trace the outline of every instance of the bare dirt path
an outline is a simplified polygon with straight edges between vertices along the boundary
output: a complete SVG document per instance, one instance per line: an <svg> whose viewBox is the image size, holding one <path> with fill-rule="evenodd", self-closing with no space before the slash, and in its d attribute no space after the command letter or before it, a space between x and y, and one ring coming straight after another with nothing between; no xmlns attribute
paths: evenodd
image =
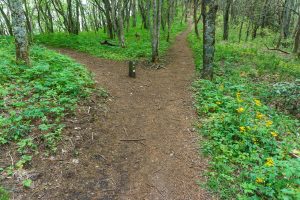
<svg viewBox="0 0 300 200"><path fill-rule="evenodd" d="M69 56L88 67L95 75L95 79L99 85L107 89L111 96L107 104L109 111L104 115L95 115L92 120L80 122L80 115L75 124L67 126L67 134L72 134L73 138L70 142L74 147L72 154L64 150L51 160L41 160L32 167L41 173L34 184L34 189L22 195L22 199L78 199L82 200L95 199L103 200L118 199L130 199L134 200L147 199L186 200L211 199L210 195L196 184L205 180L200 175L206 167L207 161L199 156L199 143L197 133L193 131L193 124L197 118L192 105L191 83L194 77L194 65L191 51L186 40L188 31L178 36L166 57L168 61L165 69L155 70L150 70L139 66L137 70L137 79L132 79L127 76L128 71L127 64L123 62L116 62L93 57L89 55L69 50L59 50L60 52Z"/></svg>

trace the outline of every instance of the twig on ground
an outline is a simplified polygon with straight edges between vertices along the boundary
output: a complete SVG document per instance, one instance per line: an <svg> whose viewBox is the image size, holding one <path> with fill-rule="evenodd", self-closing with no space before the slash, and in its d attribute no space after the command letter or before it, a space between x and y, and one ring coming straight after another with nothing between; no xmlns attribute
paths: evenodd
<svg viewBox="0 0 300 200"><path fill-rule="evenodd" d="M125 135L128 136L127 131L127 130L124 126L123 128L125 132Z"/></svg>
<svg viewBox="0 0 300 200"><path fill-rule="evenodd" d="M122 139L119 141L140 141L147 140L143 138L141 139Z"/></svg>
<svg viewBox="0 0 300 200"><path fill-rule="evenodd" d="M13 158L10 153L10 152L9 150L8 154L10 157L12 166L14 166L14 162Z"/></svg>

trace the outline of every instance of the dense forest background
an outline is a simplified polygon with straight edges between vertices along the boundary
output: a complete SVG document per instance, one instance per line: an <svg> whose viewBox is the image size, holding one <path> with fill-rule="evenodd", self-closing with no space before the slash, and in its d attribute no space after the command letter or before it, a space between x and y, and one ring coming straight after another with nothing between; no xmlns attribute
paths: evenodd
<svg viewBox="0 0 300 200"><path fill-rule="evenodd" d="M61 50L85 53L84 55L92 60L96 57L111 68L119 63L123 66L118 72L122 72L130 60L131 65L143 65L136 70L153 70L159 74L163 70L172 70L174 56L169 58L170 47L179 43L178 37L185 37L179 45L185 44L186 40L193 53L190 57L187 48L176 46L183 54L182 69L188 66L184 63L193 60L195 70L195 79L192 85L195 109L198 117L193 130L203 136L204 140L199 142L203 154L209 156L208 168L205 174L206 188L222 199L299 199L300 161L299 130L300 102L300 0L0 0L0 181L0 200L6 200L19 188L16 194L21 196L31 193L38 195L40 191L33 186L35 180L26 174L33 165L50 156L55 155L65 141L66 120L77 113L85 103L105 104L113 99L105 88L100 87L101 80L92 74L100 72L87 69L81 56L75 60L54 51ZM186 79L185 73L175 73L160 80L154 79L160 85L155 92L159 92L160 87L177 94L182 88L167 89L164 80L177 77L176 84ZM81 158L81 152L76 150L71 138L72 158ZM147 105L142 105L136 109L137 115L143 113ZM177 58L182 54L172 51ZM93 106L87 105L88 113ZM38 157L44 158L40 160L33 160ZM127 80L126 84L133 84Z"/></svg>

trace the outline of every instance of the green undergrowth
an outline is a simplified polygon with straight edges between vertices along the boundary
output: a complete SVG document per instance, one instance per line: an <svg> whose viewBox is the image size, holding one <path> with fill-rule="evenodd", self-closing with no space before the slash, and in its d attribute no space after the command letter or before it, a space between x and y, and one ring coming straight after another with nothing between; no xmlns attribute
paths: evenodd
<svg viewBox="0 0 300 200"><path fill-rule="evenodd" d="M194 81L195 103L200 120L197 126L200 133L205 136L206 140L201 146L205 154L211 156L210 167L207 173L209 178L207 185L223 199L300 199L300 161L299 122L286 107L285 100L297 105L297 99L299 100L299 86L296 80L300 78L299 61L291 57L287 58L272 52L267 52L259 48L259 40L239 43L235 42L221 42L219 32L216 44L215 67L215 75L213 81L203 80ZM195 56L196 67L199 72L202 65L202 42L196 39L195 34L189 34L189 40ZM286 96L281 101L280 108L274 107L274 102L279 101L275 94L279 90L276 85L282 83L283 91L293 85L294 97ZM290 83L289 87L283 84ZM296 98L288 100L286 98Z"/></svg>
<svg viewBox="0 0 300 200"><path fill-rule="evenodd" d="M35 36L35 42L50 46L57 47L74 49L83 52L85 52L98 57L116 60L136 60L142 58L149 58L151 55L151 39L149 30L141 28L141 23L138 23L138 27L131 27L127 32L125 29L125 38L126 48L119 47L117 38L112 40L108 39L107 34L100 30L97 32L82 32L78 35L71 35L63 32L50 34L43 34ZM172 26L171 35L171 41L174 40L175 36L179 33L186 29L187 25L183 23L182 25L179 20L176 20ZM167 36L167 32L162 30L161 34L159 53L164 55L171 43L166 41ZM102 45L99 43L105 40L107 40L111 43L118 46L113 46ZM137 33L140 37L135 37Z"/></svg>
<svg viewBox="0 0 300 200"><path fill-rule="evenodd" d="M88 97L94 89L93 88L94 83L91 75L83 66L64 56L36 45L32 46L30 53L31 59L31 66L19 65L15 65L15 56L14 43L11 37L2 37L0 40L0 133L0 148L5 148L6 145L13 144L17 146L16 150L21 159L18 163L20 168L25 162L30 161L32 153L37 151L39 146L49 150L55 150L57 141L60 139L62 130L65 126L62 122L63 118L74 111L78 102Z"/></svg>
<svg viewBox="0 0 300 200"><path fill-rule="evenodd" d="M9 194L6 190L1 187L0 188L0 200L9 200Z"/></svg>

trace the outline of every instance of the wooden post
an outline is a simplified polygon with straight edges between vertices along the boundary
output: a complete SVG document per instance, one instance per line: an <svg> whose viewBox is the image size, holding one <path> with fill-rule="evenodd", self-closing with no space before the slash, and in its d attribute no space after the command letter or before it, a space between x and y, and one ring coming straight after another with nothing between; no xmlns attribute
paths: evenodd
<svg viewBox="0 0 300 200"><path fill-rule="evenodd" d="M136 76L136 70L135 63L133 61L129 61L129 77L135 78Z"/></svg>

